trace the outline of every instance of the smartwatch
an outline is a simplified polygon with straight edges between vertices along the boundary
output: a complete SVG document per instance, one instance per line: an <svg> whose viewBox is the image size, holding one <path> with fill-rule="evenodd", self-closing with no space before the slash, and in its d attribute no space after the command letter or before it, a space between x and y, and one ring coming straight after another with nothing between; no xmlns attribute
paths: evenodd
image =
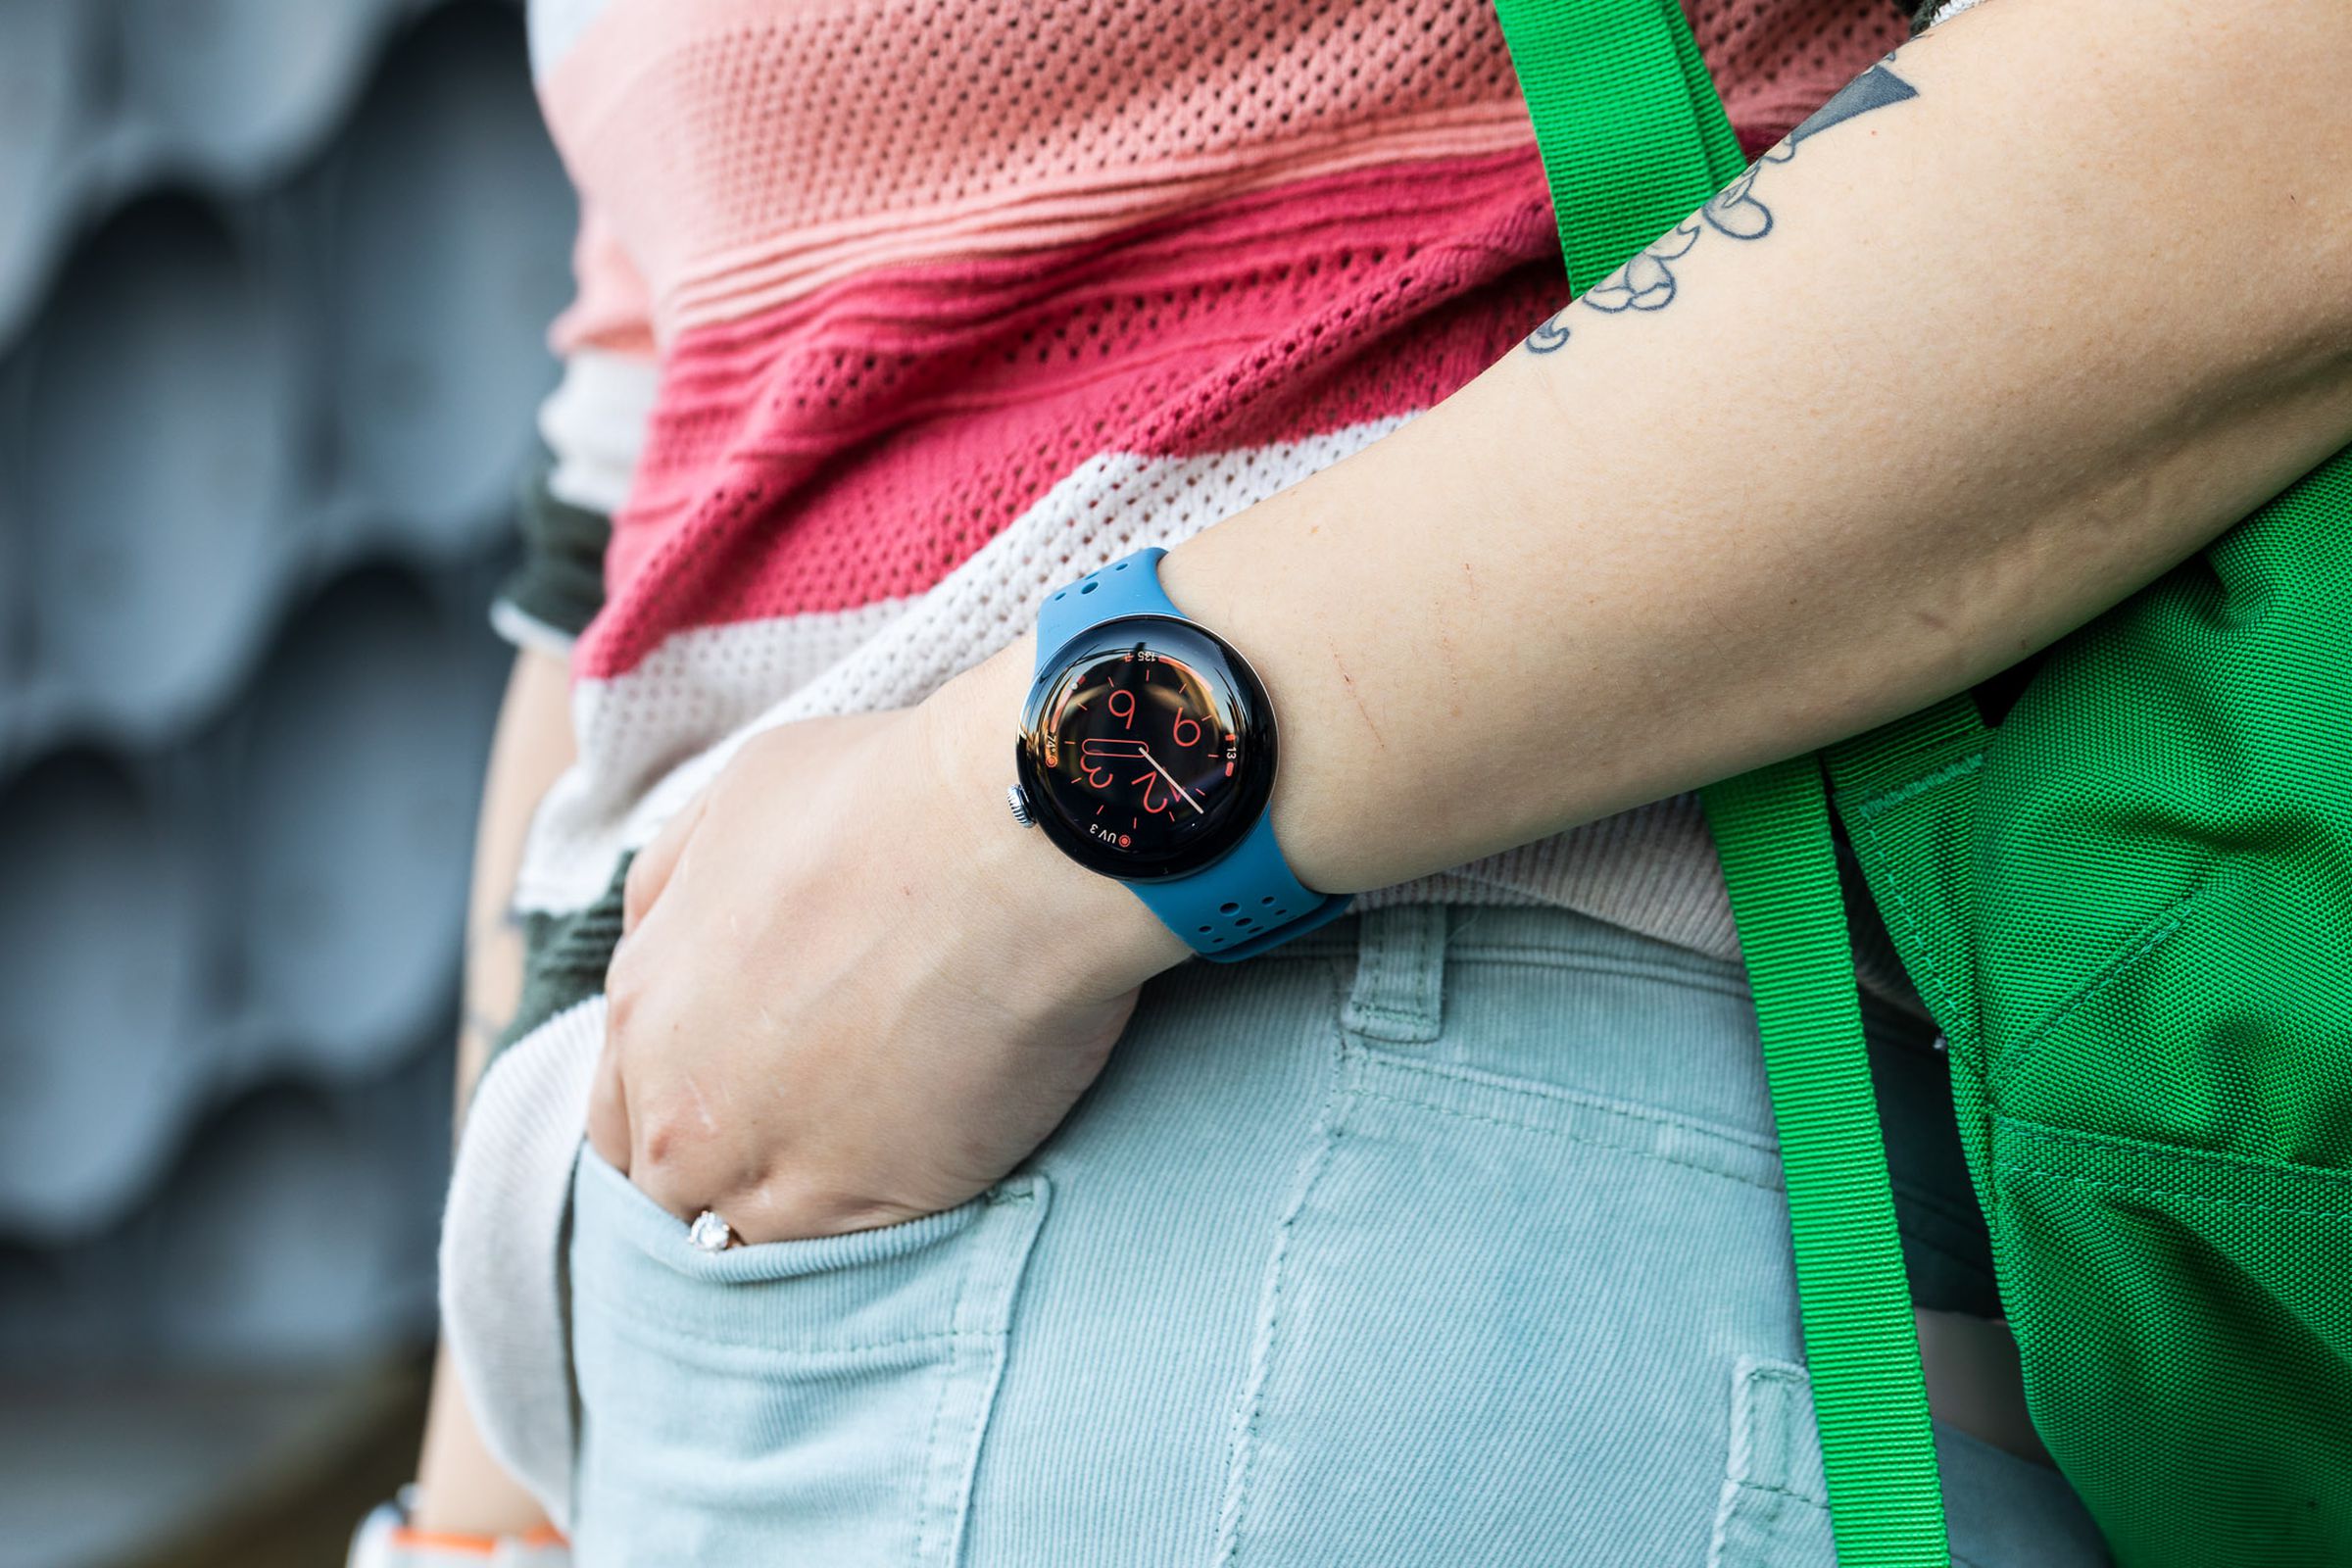
<svg viewBox="0 0 2352 1568"><path fill-rule="evenodd" d="M1088 869L1124 881L1155 915L1201 956L1223 962L1251 956L1340 916L1351 898L1316 893L1298 882L1279 850L1268 809L1279 753L1275 717L1261 682L1234 647L1179 612L1159 585L1157 564L1165 552L1155 548L1135 553L1051 594L1040 611L1035 673L1020 717L1010 806L1018 823L1039 828L1063 852Z"/></svg>

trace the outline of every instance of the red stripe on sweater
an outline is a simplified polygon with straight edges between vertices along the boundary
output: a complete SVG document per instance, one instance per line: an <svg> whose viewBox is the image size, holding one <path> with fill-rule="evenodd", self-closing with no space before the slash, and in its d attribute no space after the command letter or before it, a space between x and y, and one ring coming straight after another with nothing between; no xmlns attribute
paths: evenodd
<svg viewBox="0 0 2352 1568"><path fill-rule="evenodd" d="M1563 295L1548 203L1532 150L1521 155L1396 166L1256 194L1098 244L1014 258L888 270L747 319L687 334L672 347L631 502L618 519L608 563L609 606L578 648L581 674L617 675L680 629L861 606L929 589L1090 457L1114 452L1180 457L1295 439L1431 406L1494 361Z"/></svg>

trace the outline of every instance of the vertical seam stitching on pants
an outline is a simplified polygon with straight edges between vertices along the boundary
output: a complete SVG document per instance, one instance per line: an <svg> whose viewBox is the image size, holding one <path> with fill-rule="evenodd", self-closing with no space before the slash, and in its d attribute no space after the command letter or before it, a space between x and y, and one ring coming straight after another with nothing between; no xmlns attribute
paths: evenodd
<svg viewBox="0 0 2352 1568"><path fill-rule="evenodd" d="M940 1387L926 1433L923 1454L924 1504L918 1516L916 1555L918 1561L928 1560L936 1516L947 1504L938 1482L938 1437L946 1406L956 1382L964 1350L952 1340L948 1354L940 1360ZM966 1249L949 1317L952 1333L961 1332L963 1303L976 1266L977 1249ZM979 1219L984 1225L988 1217L984 1212Z"/></svg>
<svg viewBox="0 0 2352 1568"><path fill-rule="evenodd" d="M1274 1252L1270 1261L1264 1328L1253 1346L1244 1387L1242 1418L1235 1439L1238 1450L1229 1468L1228 1492L1213 1560L1214 1568L1227 1568L1239 1559L1241 1536L1247 1517L1250 1487L1266 1392L1280 1337L1284 1290L1296 1223L1327 1171L1342 1133L1338 1119L1348 1068L1346 1032L1334 1027L1331 1079L1313 1127L1317 1145L1277 1228Z"/></svg>
<svg viewBox="0 0 2352 1568"><path fill-rule="evenodd" d="M963 1561L982 1455L1010 1350L1012 1331L1023 1288L1050 1203L1040 1193L1051 1194L1051 1181L1040 1170L1017 1178L1019 1192L1008 1193L1004 1183L990 1195L989 1209L979 1223L1011 1214L1023 1223L1018 1246L1001 1257L993 1288L1000 1293L997 1308L989 1314L994 1327L971 1335L987 1340L986 1362L974 1384L971 1433L955 1467L949 1493L951 1528L943 1545L950 1568ZM953 1348L958 1356L964 1352L959 1343Z"/></svg>

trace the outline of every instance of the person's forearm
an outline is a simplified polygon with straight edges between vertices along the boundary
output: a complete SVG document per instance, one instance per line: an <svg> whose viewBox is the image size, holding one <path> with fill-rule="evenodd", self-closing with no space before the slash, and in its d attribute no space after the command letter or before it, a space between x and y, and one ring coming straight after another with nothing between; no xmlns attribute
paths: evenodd
<svg viewBox="0 0 2352 1568"><path fill-rule="evenodd" d="M1999 0L1901 51L1874 89L1766 160L1740 209L1704 223L1686 253L1634 278L1647 309L1570 308L1459 395L1358 456L1176 549L1161 569L1173 601L1240 646L1265 677L1284 725L1275 826L1300 878L1328 891L1358 890L1424 873L1861 731L1996 672L2144 584L2352 437L2352 229L2341 172L2352 165L2352 23L2331 3L2257 7L2148 0Z"/></svg>
<svg viewBox="0 0 2352 1568"><path fill-rule="evenodd" d="M1349 891L1437 868L1862 731L2004 668L2145 583L2352 437L2352 224L2341 172L2352 164L2352 22L2336 4L2246 6L2118 0L1998 0L1883 67L1914 93L1803 137L1751 186L1771 232L1743 241L1709 223L1671 270L1674 299L1658 311L1570 309L1549 331L1442 408L1344 466L1173 553L1162 573L1174 600L1246 649L1273 686L1287 740L1275 825L1309 885Z"/></svg>
<svg viewBox="0 0 2352 1568"><path fill-rule="evenodd" d="M456 1084L459 1118L496 1040L513 1016L522 981L522 943L509 911L527 825L542 796L573 757L566 667L557 657L524 650L517 658L501 711L477 824ZM545 1522L541 1509L484 1449L446 1350L435 1362L432 1398L418 1469L417 1500L414 1523L428 1531L473 1535L521 1534Z"/></svg>

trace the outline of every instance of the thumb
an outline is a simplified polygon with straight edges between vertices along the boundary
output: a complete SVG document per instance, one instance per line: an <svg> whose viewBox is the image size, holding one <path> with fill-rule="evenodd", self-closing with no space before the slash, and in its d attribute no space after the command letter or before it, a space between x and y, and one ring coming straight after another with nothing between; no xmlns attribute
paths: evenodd
<svg viewBox="0 0 2352 1568"><path fill-rule="evenodd" d="M626 875L623 891L622 927L624 936L635 929L670 881L685 846L707 810L708 790L700 793L665 823L653 840L637 852Z"/></svg>

